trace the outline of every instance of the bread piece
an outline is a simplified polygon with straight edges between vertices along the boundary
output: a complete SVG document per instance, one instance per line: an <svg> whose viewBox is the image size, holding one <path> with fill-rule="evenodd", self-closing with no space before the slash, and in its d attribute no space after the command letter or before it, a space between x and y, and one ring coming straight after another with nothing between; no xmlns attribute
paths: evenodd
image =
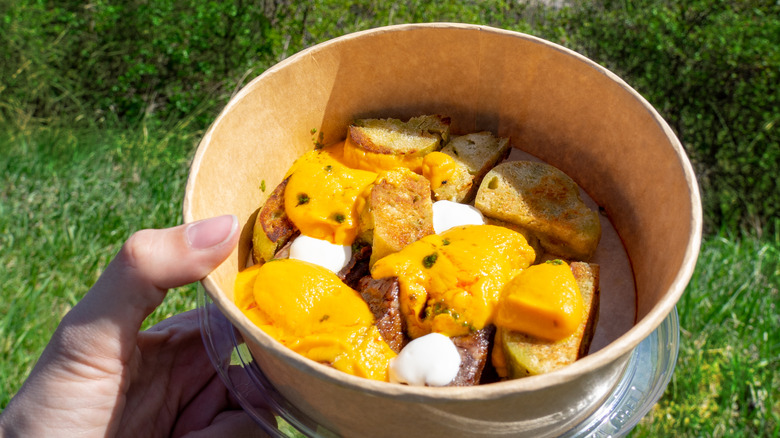
<svg viewBox="0 0 780 438"><path fill-rule="evenodd" d="M399 167L383 173L372 188L360 218L361 229L358 237L372 245L370 265L380 258L397 251L427 235L433 234L433 214L429 183L427 179L406 168Z"/></svg>
<svg viewBox="0 0 780 438"><path fill-rule="evenodd" d="M551 372L569 364L587 355L598 320L600 295L599 284L599 265L573 261L570 266L583 299L583 320L575 332L571 335L559 341L552 342L514 331L498 328L496 333L494 355L494 364L501 377L507 377L511 379Z"/></svg>
<svg viewBox="0 0 780 438"><path fill-rule="evenodd" d="M284 193L289 177L281 182L274 190L261 208L257 215L253 231L253 258L255 263L261 264L273 259L276 253L293 237L299 233L298 228L288 219L284 206Z"/></svg>
<svg viewBox="0 0 780 438"><path fill-rule="evenodd" d="M448 200L463 203L468 203L472 201L485 174L498 163L506 158L510 151L509 138L497 138L490 132L484 131L454 137L442 148L440 152L449 156L454 163L448 166L445 172L446 176L432 178L426 175L432 182L434 200Z"/></svg>
<svg viewBox="0 0 780 438"><path fill-rule="evenodd" d="M449 137L450 118L439 115L426 115L412 118L406 122L396 119L361 119L349 126L348 140L366 151L381 154L422 156L431 151L440 149L443 141L447 141Z"/></svg>
<svg viewBox="0 0 780 438"><path fill-rule="evenodd" d="M517 224L536 234L545 250L560 257L572 260L589 260L596 249L601 235L598 213L588 208L581 199L578 186L572 179L558 169L545 163L526 161L513 161L500 164L487 173L480 186L475 199L475 206L486 216Z"/></svg>

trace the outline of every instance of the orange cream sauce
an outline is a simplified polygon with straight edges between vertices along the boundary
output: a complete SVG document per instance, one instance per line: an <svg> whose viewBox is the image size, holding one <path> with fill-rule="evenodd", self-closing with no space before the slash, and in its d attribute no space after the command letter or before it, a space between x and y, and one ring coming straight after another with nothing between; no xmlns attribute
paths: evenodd
<svg viewBox="0 0 780 438"><path fill-rule="evenodd" d="M482 328L492 321L502 288L516 274L530 265L535 258L535 253L521 234L503 227L488 225L473 225L453 228L439 235L427 236L407 246L399 252L387 256L377 261L370 271L374 279L397 276L400 287L401 310L406 320L408 333L413 339L434 331L449 336L463 335Z"/></svg>
<svg viewBox="0 0 780 438"><path fill-rule="evenodd" d="M366 191L376 179L377 173L349 168L334 158L328 150L315 150L305 154L295 162L292 168L288 173L290 177L284 195L285 211L292 222L300 229L302 234L341 245L351 245L357 233L359 213L365 203Z"/></svg>
<svg viewBox="0 0 780 438"><path fill-rule="evenodd" d="M528 267L505 285L500 299L494 325L507 329L522 332L551 341L561 340L574 333L581 323L583 316L583 299L568 263L557 260Z"/></svg>
<svg viewBox="0 0 780 438"><path fill-rule="evenodd" d="M250 267L238 274L235 292L235 303L250 320L269 335L294 351L318 362L330 363L334 368L354 375L379 380L387 380L388 363L395 355L374 325L374 318L368 306L356 291L345 285L336 275L324 268L302 261L290 259L282 259Z"/></svg>
<svg viewBox="0 0 780 438"><path fill-rule="evenodd" d="M416 154L384 154L367 151L354 143L349 138L340 144L343 149L342 159L345 164L353 168L372 171L391 170L397 167L406 167L416 173L421 174L424 157Z"/></svg>
<svg viewBox="0 0 780 438"><path fill-rule="evenodd" d="M448 155L444 153L436 151L428 154L424 157L421 170L423 175L430 181L432 190L435 190L442 186L444 182L452 179L458 166L454 159Z"/></svg>

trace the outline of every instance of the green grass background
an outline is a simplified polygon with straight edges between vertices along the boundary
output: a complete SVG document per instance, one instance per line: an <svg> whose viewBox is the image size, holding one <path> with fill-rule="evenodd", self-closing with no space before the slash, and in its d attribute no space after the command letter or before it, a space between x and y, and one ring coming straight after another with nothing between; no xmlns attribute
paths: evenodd
<svg viewBox="0 0 780 438"><path fill-rule="evenodd" d="M111 41L95 45L85 38L77 49L66 49L71 34L87 25L83 4L63 1L60 9L38 2L0 3L0 51L8 50L7 63L0 67L0 367L0 409L4 408L29 372L61 317L80 299L132 231L171 226L181 222L181 204L189 163L203 131L235 89L269 66L300 49L347 32L393 23L437 20L482 23L536 34L581 51L617 72L651 100L674 127L693 159L703 190L708 223L695 273L679 304L681 343L676 371L664 396L633 432L631 436L780 436L780 311L780 233L774 203L754 199L773 200L778 166L777 129L777 49L761 45L779 35L775 2L746 2L748 9L721 6L729 2L692 1L676 10L666 2L577 2L579 9L527 8L515 2L315 2L312 7L277 1L253 31L263 35L264 50L242 59L202 58L195 67L180 59L179 73L202 79L202 90L185 89L175 74L162 68L178 59L169 53L166 62L157 61L175 43L177 25L157 31L165 40L138 40L136 49ZM172 291L146 325L195 306L194 284ZM697 75L695 68L730 72L719 84L737 84L721 97L713 87L683 91L676 75L684 75L685 84L709 84ZM132 55L112 68L133 67L112 76L96 73L101 52ZM173 2L158 2L159 9L140 11L137 19L162 20L177 13ZM96 1L90 5L110 17L111 9L132 4ZM227 13L208 2L192 2L203 15ZM723 7L716 19L707 20L695 15L708 7ZM33 17L53 25L34 29L18 20ZM650 64L680 62L679 70L663 72ZM158 87L139 88L134 80L141 77ZM253 47L236 32L236 47ZM80 75L93 79L94 89L78 82ZM700 46L693 54L684 51L692 40ZM84 57L67 65L67 58L83 52ZM696 29L711 27L694 41ZM729 18L731 9L747 21ZM721 122L699 126L710 117ZM614 36L621 23L629 30ZM707 52L706 44L726 51ZM699 27L684 28L680 23L698 23ZM752 127L744 134L736 124ZM758 31L748 25L762 23Z"/></svg>

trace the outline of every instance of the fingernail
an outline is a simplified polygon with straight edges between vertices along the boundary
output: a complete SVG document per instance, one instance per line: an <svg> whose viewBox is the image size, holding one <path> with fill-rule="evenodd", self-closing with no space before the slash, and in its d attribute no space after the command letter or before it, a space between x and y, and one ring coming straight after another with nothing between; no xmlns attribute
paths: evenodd
<svg viewBox="0 0 780 438"><path fill-rule="evenodd" d="M238 228L238 221L236 215L226 215L203 220L193 223L187 228L186 233L190 246L194 249L207 249L218 245L230 239L234 233Z"/></svg>

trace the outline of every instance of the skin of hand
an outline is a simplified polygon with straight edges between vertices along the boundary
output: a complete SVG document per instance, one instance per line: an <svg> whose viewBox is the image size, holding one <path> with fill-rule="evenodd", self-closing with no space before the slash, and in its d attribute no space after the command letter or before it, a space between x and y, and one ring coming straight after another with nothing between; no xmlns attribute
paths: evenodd
<svg viewBox="0 0 780 438"><path fill-rule="evenodd" d="M163 300L168 290L200 280L227 258L237 243L240 232L237 217L228 215L161 230L142 230L132 235L84 298L65 315L28 378L0 416L0 436L141 436L145 437L168 436L266 436L232 398L210 362L201 338L197 314L193 311L174 316L143 332L138 332L144 320Z"/></svg>

